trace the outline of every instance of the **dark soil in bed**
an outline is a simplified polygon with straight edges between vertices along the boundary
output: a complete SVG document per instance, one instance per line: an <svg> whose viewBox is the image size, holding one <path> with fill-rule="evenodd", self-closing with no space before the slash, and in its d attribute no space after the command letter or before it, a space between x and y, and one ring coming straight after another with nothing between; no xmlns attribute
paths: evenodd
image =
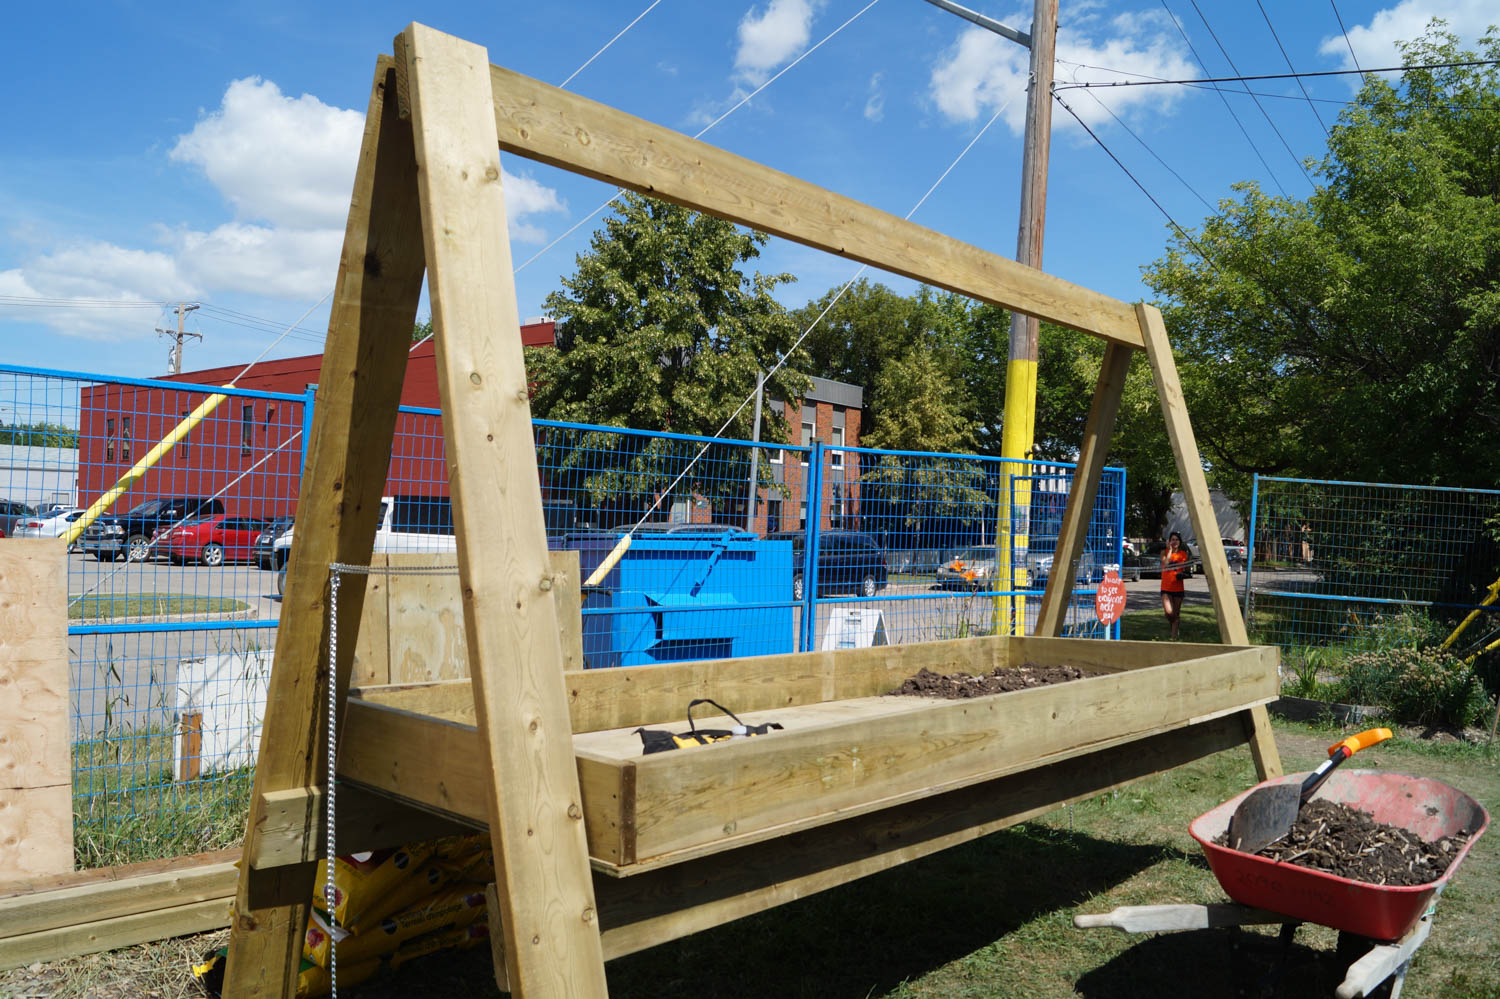
<svg viewBox="0 0 1500 999"><path fill-rule="evenodd" d="M1347 805L1315 799L1303 806L1289 834L1260 851L1259 856L1374 885L1409 886L1427 884L1441 877L1473 833L1468 829L1430 844L1404 829L1377 822L1369 815Z"/></svg>
<svg viewBox="0 0 1500 999"><path fill-rule="evenodd" d="M964 699L1020 690L1066 682L1102 674L1106 671L1070 666L1045 666L1028 663L1018 667L998 668L990 673L978 676L963 673L939 674L925 668L906 680L890 694L952 699Z"/></svg>

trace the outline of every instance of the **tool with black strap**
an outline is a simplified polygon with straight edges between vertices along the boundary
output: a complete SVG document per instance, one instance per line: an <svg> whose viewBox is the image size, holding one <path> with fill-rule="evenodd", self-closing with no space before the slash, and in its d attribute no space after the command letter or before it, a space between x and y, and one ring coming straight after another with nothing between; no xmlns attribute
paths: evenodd
<svg viewBox="0 0 1500 999"><path fill-rule="evenodd" d="M635 730L641 737L645 753L649 754L724 741L739 737L748 737L764 735L773 730L783 730L783 725L771 722L747 726L731 711L711 699L701 698L690 701L687 711L690 730L686 733L675 733L664 730L655 730L642 727ZM698 729L691 714L695 707L706 703L734 720L736 724L730 729Z"/></svg>

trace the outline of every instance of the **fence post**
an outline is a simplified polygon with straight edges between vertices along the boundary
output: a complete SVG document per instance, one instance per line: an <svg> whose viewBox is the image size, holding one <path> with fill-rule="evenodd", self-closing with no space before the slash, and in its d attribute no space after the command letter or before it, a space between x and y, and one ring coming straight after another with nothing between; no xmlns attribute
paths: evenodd
<svg viewBox="0 0 1500 999"><path fill-rule="evenodd" d="M1121 468L1118 474L1118 492L1115 507L1117 514L1117 531L1116 560L1120 567L1120 575L1122 582L1124 578L1123 563L1123 556L1125 537L1125 506L1128 482L1128 469ZM1122 617L1111 626L1108 637L1118 641L1122 639Z"/></svg>
<svg viewBox="0 0 1500 999"><path fill-rule="evenodd" d="M303 402L303 413L302 430L299 466L298 471L299 479L306 466L307 453L312 432L314 414L315 410L317 384L310 384L305 387Z"/></svg>
<svg viewBox="0 0 1500 999"><path fill-rule="evenodd" d="M1251 616L1251 596L1253 581L1253 572L1256 519L1258 501L1259 473L1254 473L1253 479L1251 507L1246 545L1245 586L1242 613L1248 630L1250 626Z"/></svg>
<svg viewBox="0 0 1500 999"><path fill-rule="evenodd" d="M814 440L808 459L808 472L803 481L808 511L804 537L804 566L803 571L804 587L800 643L800 651L812 651L816 637L817 598L818 586L818 554L820 535L823 447L822 442Z"/></svg>

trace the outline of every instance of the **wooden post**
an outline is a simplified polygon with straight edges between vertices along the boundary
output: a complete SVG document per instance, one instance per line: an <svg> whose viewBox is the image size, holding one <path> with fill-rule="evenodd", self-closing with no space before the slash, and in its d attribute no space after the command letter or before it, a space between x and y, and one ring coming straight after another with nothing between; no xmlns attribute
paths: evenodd
<svg viewBox="0 0 1500 999"><path fill-rule="evenodd" d="M519 997L605 996L607 992L583 818L542 508L509 245L488 57L481 47L413 23L397 43L405 58L417 159L441 399L477 725L491 771L490 830L510 984Z"/></svg>
<svg viewBox="0 0 1500 999"><path fill-rule="evenodd" d="M1232 645L1249 645L1248 635L1235 593L1212 505L1209 490L1167 334L1160 310L1142 302L1135 307L1188 510L1208 581L1222 641ZM1265 706L1257 706L1243 713L1256 768L1262 780L1283 774Z"/></svg>
<svg viewBox="0 0 1500 999"><path fill-rule="evenodd" d="M325 604L330 562L366 563L370 558L424 266L410 125L397 117L393 60L383 56L377 63L317 393L318 404L299 496L297 543L292 550L263 727L231 937L225 991L227 999L294 996L307 909L313 894L313 863L259 870L250 866L257 855L266 792L316 786L323 782L327 678ZM336 697L346 689L363 603L365 577L352 574L344 579L340 594L341 627Z"/></svg>
<svg viewBox="0 0 1500 999"><path fill-rule="evenodd" d="M69 659L67 643L66 555L63 543L50 539L13 539L0 544L0 688L0 883L73 870L72 799L72 765L69 710Z"/></svg>
<svg viewBox="0 0 1500 999"><path fill-rule="evenodd" d="M1036 635L1056 637L1061 634L1071 596L1074 571L1084 546L1124 388L1133 349L1112 342L1107 345L1076 469L1035 631Z"/></svg>

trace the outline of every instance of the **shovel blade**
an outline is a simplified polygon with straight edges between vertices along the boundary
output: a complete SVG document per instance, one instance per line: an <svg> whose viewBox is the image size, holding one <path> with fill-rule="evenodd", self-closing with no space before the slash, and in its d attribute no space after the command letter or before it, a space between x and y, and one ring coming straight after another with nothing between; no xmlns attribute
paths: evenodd
<svg viewBox="0 0 1500 999"><path fill-rule="evenodd" d="M1247 796L1234 811L1228 828L1228 844L1231 849L1254 854L1288 833L1296 820L1300 805L1300 787L1296 782L1257 789Z"/></svg>

